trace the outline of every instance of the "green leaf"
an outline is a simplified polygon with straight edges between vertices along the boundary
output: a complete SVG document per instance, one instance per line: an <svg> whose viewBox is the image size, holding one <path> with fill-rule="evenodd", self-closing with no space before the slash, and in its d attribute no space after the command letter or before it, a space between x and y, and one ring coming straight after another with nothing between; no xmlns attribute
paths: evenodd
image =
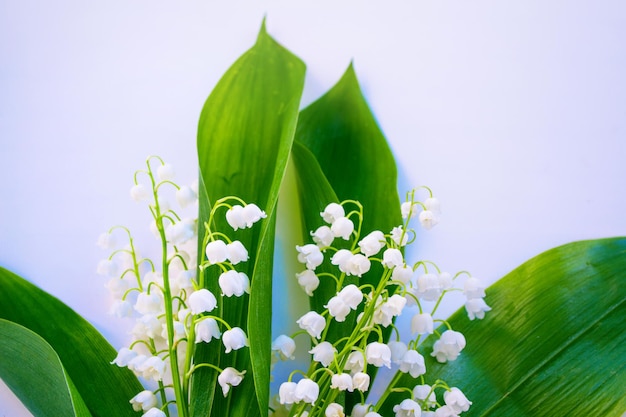
<svg viewBox="0 0 626 417"><path fill-rule="evenodd" d="M255 45L240 57L224 75L207 100L201 114L198 133L198 149L200 173L200 236L204 235L204 225L213 204L220 198L234 195L257 205L266 211L268 218L250 229L233 232L224 219L224 212L219 212L212 226L243 243L250 255L250 260L237 270L247 273L251 280L251 296L223 300L218 313L232 326L242 327L248 335L251 348L225 354L219 343L198 346L198 359L217 364L222 368L230 366L247 372L243 382L225 398L216 384L217 373L207 368L197 369L193 379L193 416L214 415L253 416L267 413L269 398L270 349L271 341L271 289L275 212L280 184L283 178L294 135L304 80L305 66L300 60L273 40L267 33L263 24ZM206 286L217 295L221 292L217 284L218 270L208 267Z"/></svg>
<svg viewBox="0 0 626 417"><path fill-rule="evenodd" d="M58 356L52 347L43 339L35 333L24 327L6 320L0 319L0 368L0 376L34 416L91 416L80 395L66 373Z"/></svg>
<svg viewBox="0 0 626 417"><path fill-rule="evenodd" d="M68 380L72 381L93 416L136 416L128 400L144 389L131 371L109 364L118 354L94 327L62 302L6 269L0 267L0 318L20 325L31 330L45 340L57 354L68 376ZM36 391L26 390L26 395L41 395ZM50 391L57 392L52 386L47 386ZM54 415L67 415L62 413Z"/></svg>
<svg viewBox="0 0 626 417"><path fill-rule="evenodd" d="M484 320L471 322L463 310L458 311L448 320L453 328L466 336L467 346L456 361L443 365L433 361L427 353L432 351L433 337L424 342L427 371L432 378L442 378L451 386L458 386L473 403L466 416L555 416L576 415L621 416L626 409L626 333L623 326L626 313L626 237L598 240L576 242L552 249L528 261L497 282L487 290L486 301L492 308ZM403 398L393 395L382 410L383 415ZM413 387L416 382L405 376L400 385Z"/></svg>

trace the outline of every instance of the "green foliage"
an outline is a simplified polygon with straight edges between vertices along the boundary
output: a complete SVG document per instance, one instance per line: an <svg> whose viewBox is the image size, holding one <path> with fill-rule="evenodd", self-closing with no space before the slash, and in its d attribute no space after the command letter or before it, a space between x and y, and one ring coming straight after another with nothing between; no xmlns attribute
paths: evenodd
<svg viewBox="0 0 626 417"><path fill-rule="evenodd" d="M269 218L261 223L261 227L234 232L234 236L244 244L251 256L245 271L251 279L251 296L225 300L219 311L229 324L243 328L249 336L250 348L224 355L220 344L199 345L198 358L218 364L221 368L232 366L239 370L246 370L247 378L225 399L216 385L216 372L208 369L199 369L193 379L193 415L252 416L268 413L271 327L272 266L274 239L275 212L279 188L282 181L293 140L304 79L305 66L300 60L278 44L267 33L263 24L255 45L238 59L224 75L207 100L201 114L198 132L198 152L200 172L200 210L199 225L207 221L211 205L224 196L235 195L250 203L255 203L267 212ZM220 293L216 277L208 270L207 288L216 294ZM216 230L231 230L221 215L214 225ZM201 228L198 235L203 236L205 231Z"/></svg>
<svg viewBox="0 0 626 417"><path fill-rule="evenodd" d="M0 319L12 322L29 329L32 333L21 329L13 342L4 341L4 349L15 349L16 344L24 344L27 340L33 342L31 354L44 356L30 358L32 366L47 357L52 361L49 367L41 366L41 376L50 379L51 384L45 386L46 395L59 395L59 402L67 401L68 381L75 383L75 390L71 391L73 399L82 398L93 416L136 416L127 401L143 389L141 385L132 372L125 368L120 368L109 363L116 357L117 353L96 329L62 302L25 280L5 269L0 267ZM0 377L15 380L14 384L10 386L27 406L38 403L39 399L31 397L43 396L40 391L30 390L26 380L26 374L17 368L24 366L26 361L20 362L6 361L2 355L2 363L12 366L0 366ZM33 413L37 415L71 415L62 413L54 414ZM67 374L67 381L59 372L64 369ZM55 363L57 354L61 364ZM4 322L5 330L9 326Z"/></svg>
<svg viewBox="0 0 626 417"><path fill-rule="evenodd" d="M626 409L626 334L623 330L626 313L626 288L624 271L626 267L626 238L607 239L576 242L549 250L524 263L488 289L486 300L492 309L481 322L469 321L464 309L457 312L448 320L454 329L463 333L467 340L467 346L456 361L446 364L439 364L431 358L433 338L428 339L422 346L428 372L461 389L473 403L466 416L536 416L581 415L621 416ZM394 393L385 404L381 414L386 415L403 397ZM412 387L417 383L405 374L400 384Z"/></svg>
<svg viewBox="0 0 626 417"><path fill-rule="evenodd" d="M91 416L78 392L67 375L57 354L47 342L36 334L24 327L6 320L0 319L0 367L0 374L7 384L34 416ZM57 387L52 391L50 387Z"/></svg>

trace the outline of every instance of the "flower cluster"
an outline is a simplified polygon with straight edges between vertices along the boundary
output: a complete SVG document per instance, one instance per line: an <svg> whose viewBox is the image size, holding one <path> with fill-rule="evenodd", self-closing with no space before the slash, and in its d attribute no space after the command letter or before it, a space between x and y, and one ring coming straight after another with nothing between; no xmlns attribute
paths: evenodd
<svg viewBox="0 0 626 417"><path fill-rule="evenodd" d="M97 243L105 249L112 250L111 255L98 264L98 273L109 278L107 285L114 299L111 311L114 316L135 319L131 342L128 347L121 348L112 363L122 367L127 367L146 382L158 386L153 390L144 390L130 400L134 410L144 412L144 416L157 417L170 416L169 404L175 403L179 416L189 416L189 386L195 370L202 367L210 368L219 373L217 380L225 396L243 380L245 371L241 372L231 367L221 369L214 364L194 362L196 345L221 339L225 355L248 346L247 336L243 328L231 326L217 314L220 297L241 297L250 293L250 281L246 273L237 270L237 265L248 260L248 253L242 242L228 238L227 233L212 230L213 219L219 209L225 209L226 222L235 230L249 228L267 215L260 208L235 197L222 198L212 206L209 221L204 224L205 232L202 243L206 257L198 262L197 185L180 186L174 182L174 168L157 157L147 159L147 169L136 172L130 194L134 201L147 201L152 215L151 230L161 244L161 252L157 260L139 255L129 230L118 226L101 235ZM206 288L205 273L208 268L216 268L219 272L218 284L222 294L214 294ZM169 191L173 192L181 210L190 209L195 214L184 218L173 209L165 197ZM120 248L116 245L115 238L122 230L128 243ZM149 187L138 181L145 175ZM156 173L152 166L158 163Z"/></svg>
<svg viewBox="0 0 626 417"><path fill-rule="evenodd" d="M470 319L481 318L490 309L484 301L484 288L480 281L465 271L452 275L442 271L432 262L423 260L409 265L403 254L404 248L415 240L415 231L408 226L415 216L426 230L439 223L441 212L439 202L425 186L429 196L422 202L415 199L416 189L407 194L407 201L401 205L402 224L387 232L375 230L361 238L360 234L363 217L362 205L355 201L329 204L320 215L324 224L311 233L313 243L297 246L298 259L305 269L296 275L299 284L307 295L314 296L324 279L335 290L321 311L309 311L296 321L301 330L290 336L280 335L271 346L276 360L292 359L296 348L295 337L305 334L312 347L309 352L312 356L309 371L294 370L280 387L273 415L344 417L348 412L354 417L376 417L382 405L391 392L406 392L408 396L393 408L396 417L435 416L457 416L468 409L471 403L459 389L437 379L427 385L424 349L418 349L427 335L436 338L430 355L440 362L454 361L466 345L464 336L451 328L447 321L433 318L445 294L451 291L463 291L467 299L466 308ZM398 372L376 404L366 402L366 394L370 388L369 367L395 368ZM404 312L411 314L411 341L402 342L399 329L394 326L395 318ZM345 410L338 399L343 392L357 392L362 400L351 410ZM330 328L352 318L353 325L346 334L329 338ZM376 284L361 283L364 275L373 270L382 271ZM397 387L400 376L409 374L415 381L414 387ZM395 331L395 338L385 343L388 327ZM443 323L445 331L435 329L434 323ZM459 278L465 282L462 287L457 285ZM347 207L354 208L346 214ZM382 267L373 268L376 263Z"/></svg>

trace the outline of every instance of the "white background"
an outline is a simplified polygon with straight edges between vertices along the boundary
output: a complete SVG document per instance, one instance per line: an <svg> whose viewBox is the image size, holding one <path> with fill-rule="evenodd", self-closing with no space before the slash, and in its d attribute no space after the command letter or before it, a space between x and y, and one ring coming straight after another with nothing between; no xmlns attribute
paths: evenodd
<svg viewBox="0 0 626 417"><path fill-rule="evenodd" d="M626 7L621 1L405 1L383 2L345 1L231 1L56 1L0 0L0 263L63 300L94 324L119 349L127 338L119 332L120 322L106 315L109 304L102 278L95 274L95 265L105 254L94 243L99 234L114 224L125 224L146 235L147 213L128 198L133 171L141 167L147 154L159 154L175 165L180 183L190 182L196 175L195 133L200 109L213 86L234 60L253 44L263 16L267 16L269 33L308 64L303 106L313 101L336 82L352 59L367 99L389 141L400 168L400 191L428 183L443 203L444 221L421 239L414 255L435 261L449 271L467 269L491 283L527 259L551 247L575 240L626 235L626 202L624 198L626 113ZM26 416L4 387L0 392L0 416Z"/></svg>

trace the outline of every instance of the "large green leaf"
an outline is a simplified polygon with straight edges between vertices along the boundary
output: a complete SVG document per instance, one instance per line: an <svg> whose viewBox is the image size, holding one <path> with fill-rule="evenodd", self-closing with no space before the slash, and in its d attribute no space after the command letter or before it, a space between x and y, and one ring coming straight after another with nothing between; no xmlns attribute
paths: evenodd
<svg viewBox="0 0 626 417"><path fill-rule="evenodd" d="M0 319L0 376L34 416L91 416L80 395L66 373L58 356L52 347L42 338L28 329L12 322Z"/></svg>
<svg viewBox="0 0 626 417"><path fill-rule="evenodd" d="M0 318L20 325L31 330L45 340L58 355L64 368L92 415L105 417L113 415L120 416L134 416L135 414L129 404L129 399L144 389L131 371L109 364L118 354L94 327L62 302L6 269L0 267ZM48 390L52 393L68 388L49 386ZM40 395L35 391L30 391L28 395Z"/></svg>
<svg viewBox="0 0 626 417"><path fill-rule="evenodd" d="M467 340L467 346L456 361L443 365L429 359L426 364L430 378L441 378L462 389L473 403L466 416L621 416L626 410L626 332L624 326L626 315L626 237L576 242L552 249L526 262L490 287L486 299L492 308L483 321L470 322L464 311L458 311L448 320L454 329L463 333ZM385 416L401 398L392 396L382 411ZM424 343L425 353L432 351L432 338ZM411 388L416 382L405 376L402 382Z"/></svg>
<svg viewBox="0 0 626 417"><path fill-rule="evenodd" d="M193 415L200 416L212 415L253 416L267 413L269 397L271 302L271 289L275 212L280 184L284 175L294 135L304 80L305 66L300 60L278 44L267 33L263 24L255 45L238 59L220 80L207 100L200 116L198 135L198 150L200 173L200 223L207 221L211 206L222 197L235 195L258 205L267 212L268 218L251 229L233 231L225 222L222 211L212 226L241 241L249 251L250 261L239 270L246 272L251 279L251 293L249 297L224 299L219 312L229 324L246 329L250 342L250 348L224 355L222 346L217 343L200 346L197 353L199 360L215 363L222 367L231 366L247 372L242 384L224 398L216 384L216 372L206 368L198 369L193 380ZM206 286L216 294L220 293L216 278L219 271L209 268ZM205 233L201 226L200 235Z"/></svg>

